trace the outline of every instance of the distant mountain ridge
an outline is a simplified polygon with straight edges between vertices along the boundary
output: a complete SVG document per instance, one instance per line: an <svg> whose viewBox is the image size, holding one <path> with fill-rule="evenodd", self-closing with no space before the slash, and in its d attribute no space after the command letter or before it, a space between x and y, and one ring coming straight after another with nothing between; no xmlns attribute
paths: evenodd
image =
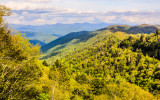
<svg viewBox="0 0 160 100"><path fill-rule="evenodd" d="M107 23L97 23L99 24L93 23L80 23L68 24L64 24L56 23L58 24L42 25L36 26L26 25L10 24L10 26L17 30L22 31L34 32L38 33L51 34L55 36L57 35L58 36L62 36L72 32L85 31L92 31L103 28L110 25L114 25L113 24Z"/></svg>
<svg viewBox="0 0 160 100"><path fill-rule="evenodd" d="M141 33L146 34L155 33L158 28L159 30L160 26L160 25L153 25L144 24L136 26L122 25L115 25L109 26L105 28L99 30L109 30L113 32L122 31L120 32L125 32L129 34L134 34Z"/></svg>
<svg viewBox="0 0 160 100"><path fill-rule="evenodd" d="M34 44L35 45L36 43L40 43L38 44L42 46L58 38L59 37L61 36L59 35L49 34L39 33L37 32L23 31L12 30L12 33L15 34L20 32L21 33L27 38L31 41L30 42Z"/></svg>
<svg viewBox="0 0 160 100"><path fill-rule="evenodd" d="M50 42L58 38L59 37L60 37L72 32L86 31L93 31L98 29L103 28L112 24L102 23L98 24L88 23L82 23L66 24L61 24L57 23L59 24L43 25L36 26L28 25L24 25L12 24L8 25L10 26L15 30L19 31L26 34L25 35L25 36L32 41L34 41L34 43L32 44L38 43L42 46L43 46L45 42L45 44Z"/></svg>

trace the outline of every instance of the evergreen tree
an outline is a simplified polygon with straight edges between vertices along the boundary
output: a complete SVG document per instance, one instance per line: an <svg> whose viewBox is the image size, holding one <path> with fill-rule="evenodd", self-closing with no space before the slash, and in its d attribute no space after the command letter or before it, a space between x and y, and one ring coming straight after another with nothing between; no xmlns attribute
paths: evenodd
<svg viewBox="0 0 160 100"><path fill-rule="evenodd" d="M45 66L49 66L49 65L46 61L45 59L42 64Z"/></svg>

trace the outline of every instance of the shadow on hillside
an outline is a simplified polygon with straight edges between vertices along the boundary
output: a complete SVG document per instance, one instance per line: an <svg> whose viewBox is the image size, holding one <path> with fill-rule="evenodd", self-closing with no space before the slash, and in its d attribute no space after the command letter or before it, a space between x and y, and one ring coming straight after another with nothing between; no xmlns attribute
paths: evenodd
<svg viewBox="0 0 160 100"><path fill-rule="evenodd" d="M60 52L54 52L50 54L41 58L40 59L40 60L50 58L50 57L58 55Z"/></svg>
<svg viewBox="0 0 160 100"><path fill-rule="evenodd" d="M79 40L74 43L75 44L82 42L87 42L88 40L89 39L93 37L99 33L94 33L96 34L87 34L82 37L78 39Z"/></svg>
<svg viewBox="0 0 160 100"><path fill-rule="evenodd" d="M53 50L56 51L60 49L63 49L67 44L68 43L75 39L79 40L74 43L75 44L81 42L85 42L90 38L98 34L91 34L90 32L86 31L82 31L80 32L74 32L67 35L59 38L53 41L42 47L42 49L41 49L44 53L50 49L58 45L64 45L55 49L57 50Z"/></svg>
<svg viewBox="0 0 160 100"><path fill-rule="evenodd" d="M65 48L66 45L62 45L58 47L51 52L53 52L57 51L61 49Z"/></svg>

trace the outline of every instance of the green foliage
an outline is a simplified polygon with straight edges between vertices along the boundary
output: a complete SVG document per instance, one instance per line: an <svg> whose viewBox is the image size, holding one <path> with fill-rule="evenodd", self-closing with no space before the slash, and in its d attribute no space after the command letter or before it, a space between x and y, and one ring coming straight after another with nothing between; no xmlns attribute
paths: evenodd
<svg viewBox="0 0 160 100"><path fill-rule="evenodd" d="M82 73L84 74L78 74L75 79L75 80L81 84L87 83L86 84L90 81L89 80L86 73Z"/></svg>
<svg viewBox="0 0 160 100"><path fill-rule="evenodd" d="M49 65L46 61L45 59L42 63L44 66L49 66Z"/></svg>
<svg viewBox="0 0 160 100"><path fill-rule="evenodd" d="M158 42L154 39L156 38L154 34L149 35L143 34L145 35L130 35L120 32L113 33L109 34L104 38L99 38L101 35L104 36L104 34L100 34L100 31L99 34L91 38L82 45L86 45L82 48L75 49L73 52L68 52L69 48L66 54L63 53L61 57L65 62L61 63L60 64L58 59L53 65L50 72L53 79L58 76L59 78L57 83L61 83L57 88L61 87L70 94L70 99L85 99L86 96L90 99L94 99L98 100L99 98L114 99L121 100L131 99L135 100L140 99L144 100L149 99L151 100L154 99L153 95L158 98L159 92L159 67L157 67L160 63L157 55L158 51ZM69 70L64 75L69 76L67 80L63 81L59 80L61 75L65 72L65 70ZM70 83L72 78L72 83L75 87L63 84ZM152 51L153 49L148 48L155 48L156 53ZM62 72L59 71L65 68ZM91 40L95 38L95 41ZM89 43L91 44L84 44ZM83 88L80 87L83 86ZM96 39L101 39L99 40Z"/></svg>
<svg viewBox="0 0 160 100"><path fill-rule="evenodd" d="M42 93L38 95L36 99L37 100L49 100L50 96L50 95L43 93Z"/></svg>
<svg viewBox="0 0 160 100"><path fill-rule="evenodd" d="M1 57L0 62L1 71L0 72L0 92L1 96L0 99L30 99L35 97L35 96L39 94L35 92L30 90L30 89L28 90L26 89L33 85L27 86L30 84L36 83L38 80L42 75L42 73L39 67L36 63L39 55L39 51L40 51L38 46L32 46L29 42L25 41L25 38L19 37L19 35L17 35L19 38L15 38L16 35L15 36L9 36L8 39L10 39L10 45L9 47L5 47L1 50L5 50L5 51L0 53ZM31 94L30 95L26 92L30 91ZM15 39L17 40L15 42L14 38ZM23 47L22 45L23 43Z"/></svg>
<svg viewBox="0 0 160 100"><path fill-rule="evenodd" d="M140 99L143 100L154 100L154 99L153 95L145 91L139 87L138 87L135 85L131 84L127 82L121 82L118 84L113 83L111 84L107 84L106 86L106 90L107 92L106 93L111 97L109 98L120 100L129 100L127 99L134 100Z"/></svg>
<svg viewBox="0 0 160 100"><path fill-rule="evenodd" d="M93 94L98 95L102 94L106 92L104 89L106 88L104 88L105 86L105 81L101 79L97 78L93 80L92 79L91 85L93 89Z"/></svg>
<svg viewBox="0 0 160 100"><path fill-rule="evenodd" d="M6 24L4 21L3 16L6 16L10 14L10 9L4 6L0 5L0 51L0 100L28 100L35 99L42 91L37 89L36 86L39 81L39 79L43 74L41 69L37 62L39 62L38 57L39 59L40 52L40 48L38 45L34 46L29 43L29 40L24 37L20 34L15 35L11 35L11 33Z"/></svg>

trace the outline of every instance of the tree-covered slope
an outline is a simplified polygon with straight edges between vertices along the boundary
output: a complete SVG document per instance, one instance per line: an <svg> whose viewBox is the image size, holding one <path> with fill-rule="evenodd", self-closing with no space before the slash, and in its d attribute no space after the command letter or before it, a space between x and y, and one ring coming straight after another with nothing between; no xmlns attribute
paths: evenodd
<svg viewBox="0 0 160 100"><path fill-rule="evenodd" d="M55 40L42 47L41 51L42 50L44 52L45 52L53 47L57 46L58 45L62 45L70 42L75 39L79 39L83 41L85 41L84 37L85 39L86 37L86 39L92 36L89 36L89 32L87 31L82 31L80 32L76 32L70 33Z"/></svg>
<svg viewBox="0 0 160 100"><path fill-rule="evenodd" d="M142 39L147 39L148 37L152 37L147 41L151 41L150 42L146 42L146 40L141 40L142 37L139 35L130 35L119 33L115 33L102 42L97 43L94 47L83 48L83 50L73 52L65 56L64 58L72 64L78 66L76 67L81 66L83 70L83 68L87 68L89 72L91 66L92 70L94 71L94 69L98 71L98 72L93 72L93 74L97 74L100 75L100 73L106 74L110 73L111 77L115 77L115 75L121 76L128 80L130 82L138 85L142 87L148 91L155 91L160 89L159 86L159 60L158 56L160 52L154 52L159 50L160 49L155 47L157 47L156 43L157 41L155 40L156 36L152 35L145 35L147 36ZM151 43L155 43L154 47L152 47L156 49L151 53L152 50L147 48L147 45L149 48ZM140 44L139 48L136 46ZM123 37L127 37L126 39ZM154 54L155 56L152 55Z"/></svg>
<svg viewBox="0 0 160 100"><path fill-rule="evenodd" d="M70 86L67 88L73 88L72 93L72 99L78 99L76 98L87 99L93 99L97 100L101 98L102 99L110 99L108 100L117 99L131 99L135 100L139 99L143 100L147 99L149 100L156 99L160 98L160 79L159 74L160 76L160 70L159 66L160 62L160 59L158 55L160 55L159 48L159 38L158 33L146 34L129 34L124 32L118 31L114 32L110 30L106 29L107 30L101 30L96 31L88 33L94 35L85 41L76 42L80 40L77 39L67 42L63 48L55 49L59 46L55 46L53 49L48 50L43 58L47 58L47 61L51 63L50 79L55 79L52 77L57 69L61 73L65 72L63 76L64 82L68 82L68 79L72 80L72 85L74 84L75 88ZM58 59L53 65L53 62L58 58L63 60L66 65L58 64ZM137 90L137 89L139 87L139 94ZM68 91L64 89L63 91ZM63 46L64 45L58 45Z"/></svg>
<svg viewBox="0 0 160 100"><path fill-rule="evenodd" d="M80 48L78 48L71 52L63 53L64 55L60 58L64 61L61 63L57 59L55 63L51 62L51 67L49 75L49 78L53 80L58 81L57 89L63 88L61 89L63 90L55 92L55 99L64 99L69 98L73 100L76 99L80 99L85 100L89 99L100 100L107 99L111 100L115 99L120 100L126 99L125 100L129 99L138 100L136 99L145 100L152 100L160 98L160 91L159 68L160 61L156 57L152 57L149 50L143 51L146 49L142 47L150 46L151 43L158 43L155 34L151 34L149 35L145 34L144 36L140 34L134 35L130 35L123 32L109 33L109 31L103 32L108 35L104 38L100 41L98 41L94 44L86 45ZM154 52L153 51L154 55L158 55L158 52ZM55 56L47 61L54 60ZM61 97L57 94L62 93L65 93L60 95L63 97ZM71 96L64 95L68 93ZM155 47L155 51L159 50ZM90 39L86 42L89 43ZM140 45L138 49L137 45ZM137 48L136 50L133 48ZM95 40L96 38L92 39ZM79 45L81 44L76 44ZM103 36L104 37L104 33Z"/></svg>
<svg viewBox="0 0 160 100"><path fill-rule="evenodd" d="M56 55L57 56L58 54L63 55L64 55L63 53L69 52L73 50L73 51L78 48L83 48L83 46L85 46L96 43L97 41L101 41L103 39L108 36L107 34L118 32L118 31L127 33L128 34L136 34L140 33L144 34L145 33L149 34L151 33L155 33L159 26L149 25L144 24L142 25L137 26L119 25L115 25L109 26L105 28L97 30L98 31L88 32L84 31L71 33L62 37L59 38L45 45L41 48L42 52L44 52L46 57L43 58L49 58Z"/></svg>
<svg viewBox="0 0 160 100"><path fill-rule="evenodd" d="M68 53L70 52L74 52L76 49L80 49L85 47L87 46L91 46L95 43L102 40L107 37L109 36L107 35L113 34L110 31L106 30L102 31L100 31L88 32L84 31L80 32L71 33L65 36L61 37L56 40L49 43L50 44L45 45L40 49L44 52L46 53L44 54L43 58L49 58L53 56L54 56L58 57L63 56Z"/></svg>

